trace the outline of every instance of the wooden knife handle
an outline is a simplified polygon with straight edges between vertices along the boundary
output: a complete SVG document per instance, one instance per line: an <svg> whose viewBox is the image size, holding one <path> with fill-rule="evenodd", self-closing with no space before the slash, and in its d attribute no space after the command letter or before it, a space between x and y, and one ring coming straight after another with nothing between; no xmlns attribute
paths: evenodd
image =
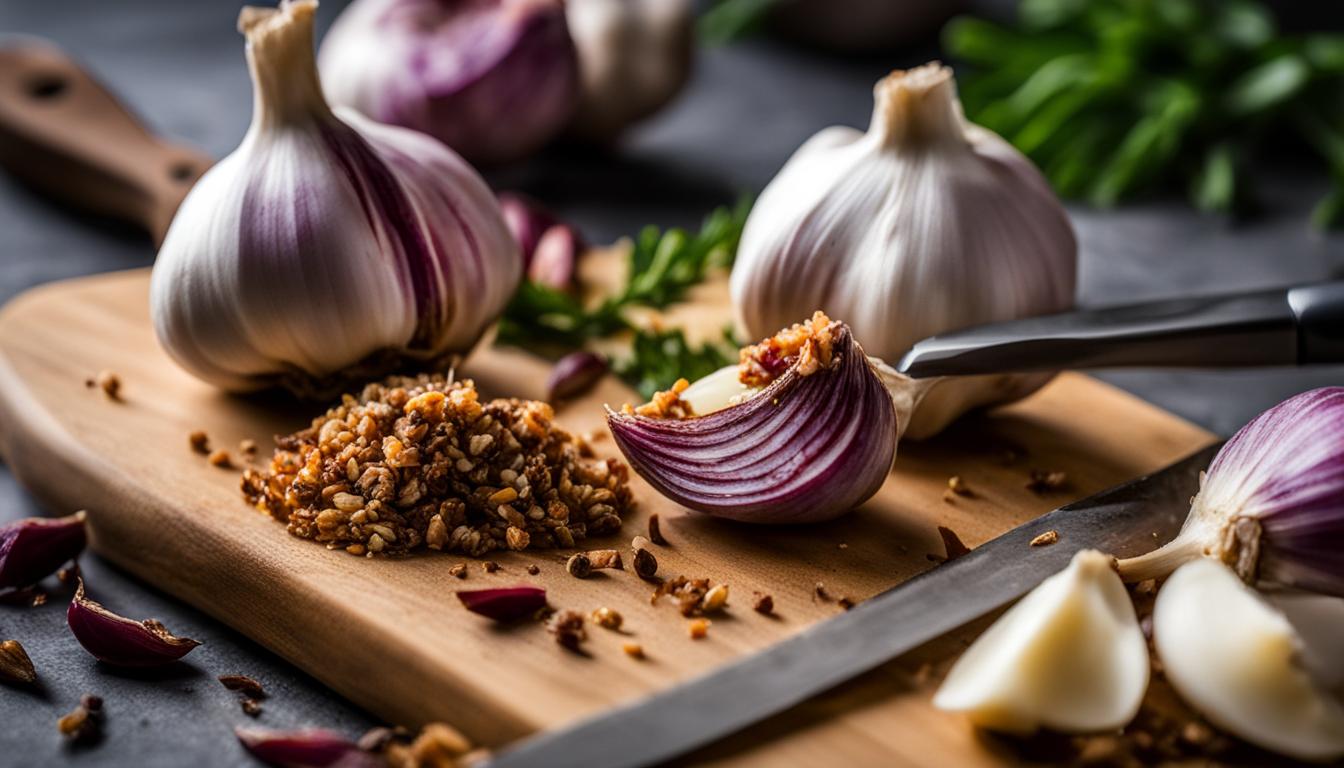
<svg viewBox="0 0 1344 768"><path fill-rule="evenodd" d="M34 40L0 48L0 165L32 187L80 210L126 220L140 226L160 243L182 198L213 160L187 147L166 142L152 135L130 111L88 73L55 46Z"/></svg>

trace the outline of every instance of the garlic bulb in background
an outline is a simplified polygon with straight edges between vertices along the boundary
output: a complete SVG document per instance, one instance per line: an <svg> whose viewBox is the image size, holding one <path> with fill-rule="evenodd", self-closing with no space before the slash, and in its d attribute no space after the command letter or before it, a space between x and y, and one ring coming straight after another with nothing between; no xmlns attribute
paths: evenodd
<svg viewBox="0 0 1344 768"><path fill-rule="evenodd" d="M201 379L230 390L251 390L281 382L303 393L338 387L340 378L373 375L406 358L431 362L469 350L502 310L521 279L521 258L490 190L471 167L436 140L408 130L376 124L346 110L334 115L323 98L313 58L313 0L289 0L276 9L245 8L240 18L255 90L253 123L239 147L201 177L177 211L153 270L150 311L159 341L179 364Z"/></svg>
<svg viewBox="0 0 1344 768"><path fill-rule="evenodd" d="M578 62L566 21L563 0L355 0L338 18L323 40L319 60L326 95L333 105L352 107L377 121L412 128L437 137L474 164L488 166L522 159L540 148L562 130L573 114L578 94Z"/></svg>
<svg viewBox="0 0 1344 768"><path fill-rule="evenodd" d="M1044 581L998 619L958 659L932 701L943 710L964 712L978 727L1023 734L1045 728L1067 732L1092 732L1119 729L1137 714L1148 683L1150 667L1147 647L1127 592L1113 569L1111 557L1091 549L1079 552L1064 571Z"/></svg>
<svg viewBox="0 0 1344 768"><path fill-rule="evenodd" d="M1073 303L1076 272L1076 242L1066 214L1043 178L1025 157L994 134L964 121L950 69L931 64L913 70L894 72L875 86L876 108L867 133L845 127L826 128L802 145L760 196L747 221L731 277L731 292L738 323L749 338L760 338L818 309L846 321L869 355L895 362L918 340L951 329L1065 310ZM1049 379L1035 374L1010 387L1001 382L983 386L995 396L1021 397ZM954 415L977 403L976 385L962 382L943 408ZM910 437L931 433L934 429L911 429Z"/></svg>
<svg viewBox="0 0 1344 768"><path fill-rule="evenodd" d="M1160 587L1153 613L1154 644L1168 680L1184 699L1217 726L1259 746L1300 759L1326 762L1344 756L1344 701L1324 690L1303 651L1302 639L1291 623L1224 565L1202 557L1181 567ZM1339 638L1344 635L1344 624L1333 628L1332 654L1339 654Z"/></svg>
<svg viewBox="0 0 1344 768"><path fill-rule="evenodd" d="M691 0L566 0L568 25L577 49L580 66L580 101L569 130L574 136L596 141L611 141L630 124L656 112L676 96L689 78L694 48L694 11Z"/></svg>
<svg viewBox="0 0 1344 768"><path fill-rule="evenodd" d="M1257 416L1226 443L1211 464L1182 529L1175 539L1155 551L1119 562L1120 572L1129 582L1164 576L1188 560L1209 556L1230 565L1246 582L1276 584L1344 596L1344 479L1344 387L1327 387L1299 394Z"/></svg>

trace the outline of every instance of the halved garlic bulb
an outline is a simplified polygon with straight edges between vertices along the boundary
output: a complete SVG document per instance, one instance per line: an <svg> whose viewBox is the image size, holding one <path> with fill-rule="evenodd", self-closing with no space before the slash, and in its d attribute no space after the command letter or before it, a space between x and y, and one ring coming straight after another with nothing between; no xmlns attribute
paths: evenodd
<svg viewBox="0 0 1344 768"><path fill-rule="evenodd" d="M1157 597L1153 617L1154 642L1168 679L1179 694L1215 725L1257 745L1301 760L1328 761L1344 756L1344 703L1324 689L1306 662L1301 638L1287 618L1241 581L1226 565L1208 558L1199 558L1180 567L1163 585ZM1339 654L1338 637L1344 637L1344 626L1336 629L1334 654Z"/></svg>
<svg viewBox="0 0 1344 768"><path fill-rule="evenodd" d="M932 701L940 709L966 713L974 724L991 730L1027 734L1042 728L1068 732L1094 732L1120 728L1138 712L1148 683L1150 666L1146 645L1129 596L1113 567L1113 558L1093 550L1080 551L1064 571L1047 579L1010 609L976 640L954 665Z"/></svg>

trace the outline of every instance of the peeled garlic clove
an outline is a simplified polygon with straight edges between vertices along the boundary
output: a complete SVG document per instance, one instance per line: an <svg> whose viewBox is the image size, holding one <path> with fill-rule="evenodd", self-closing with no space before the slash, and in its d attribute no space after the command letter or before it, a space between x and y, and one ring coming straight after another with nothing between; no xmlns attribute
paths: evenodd
<svg viewBox="0 0 1344 768"><path fill-rule="evenodd" d="M179 207L155 265L151 285L151 316L160 342L176 361L195 376L228 390L245 391L282 383L301 393L323 395L350 379L370 378L408 359L432 365L467 352L502 311L522 276L521 260L491 191L473 169L440 143L419 133L375 123L347 110L335 115L323 99L312 56L313 0L286 0L278 10L246 8L241 17L255 89L253 123L241 146L204 175Z"/></svg>
<svg viewBox="0 0 1344 768"><path fill-rule="evenodd" d="M1076 272L1076 241L1063 208L1032 163L996 135L964 121L950 69L934 64L893 73L876 85L874 115L867 133L844 127L827 128L803 144L757 199L746 224L731 276L731 295L740 327L757 339L818 308L847 322L868 353L885 360L898 360L916 341L951 329L1063 310L1072 305ZM1004 388L990 381L980 390L958 393L917 431L925 435L968 408L999 396L1019 397L1045 381L1033 375L1026 386ZM960 384L944 391L951 394L966 387Z"/></svg>
<svg viewBox="0 0 1344 768"><path fill-rule="evenodd" d="M593 141L609 141L617 138L627 126L659 110L680 92L690 75L694 45L694 11L691 0L566 0L566 16L579 55L580 99L568 132Z"/></svg>
<svg viewBox="0 0 1344 768"><path fill-rule="evenodd" d="M1210 558L1199 558L1180 567L1163 585L1157 596L1153 617L1154 643L1168 679L1180 695L1215 725L1261 747L1302 760L1327 761L1344 756L1344 703L1324 690L1303 663L1301 638L1287 619L1242 582L1232 570ZM1338 654L1338 640L1344 627L1336 626L1334 652Z"/></svg>
<svg viewBox="0 0 1344 768"><path fill-rule="evenodd" d="M1150 665L1146 645L1129 596L1113 567L1113 559L1095 550L1080 551L1065 570L1043 582L998 619L956 662L932 701L940 709L966 713L975 725L994 730L1026 734L1044 728L1067 732L1094 732L1121 728L1138 712L1148 683Z"/></svg>
<svg viewBox="0 0 1344 768"><path fill-rule="evenodd" d="M702 416L665 418L659 409L679 416L686 405L678 398L686 389L657 395L649 413L608 411L608 423L617 444L638 474L664 495L692 509L727 518L751 522L792 523L824 520L843 514L872 496L885 480L895 454L898 424L897 408L847 327L822 317L811 326L810 352L793 358L773 381L744 401ZM824 345L829 351L824 354L815 351Z"/></svg>
<svg viewBox="0 0 1344 768"><path fill-rule="evenodd" d="M690 405L693 413L704 416L741 402L759 392L760 387L750 387L742 383L739 376L740 368L735 364L722 368L692 383L679 395L680 399Z"/></svg>
<svg viewBox="0 0 1344 768"><path fill-rule="evenodd" d="M338 17L323 41L319 61L325 91L332 104L350 107L380 122L410 128L436 137L476 165L499 164L526 158L559 133L573 114L578 98L578 63L562 0L478 0L470 3L435 0L356 0Z"/></svg>
<svg viewBox="0 0 1344 768"><path fill-rule="evenodd" d="M1209 467L1180 534L1167 545L1144 555L1119 562L1125 580L1134 581L1164 576L1183 563L1204 555L1231 565L1247 583L1278 584L1344 597L1344 557L1339 556L1344 540L1344 412L1344 387L1326 387L1297 395L1259 415L1239 431L1221 449Z"/></svg>
<svg viewBox="0 0 1344 768"><path fill-rule="evenodd" d="M94 657L110 665L126 667L145 667L160 666L178 660L200 644L195 640L175 636L160 623L153 620L137 622L117 615L85 596L83 581L79 579L76 593L67 611L68 624L77 641Z"/></svg>
<svg viewBox="0 0 1344 768"><path fill-rule="evenodd" d="M0 526L0 589L27 587L36 583L57 570L60 566L78 556L86 546L85 511L79 511L72 515L60 518L28 518Z"/></svg>

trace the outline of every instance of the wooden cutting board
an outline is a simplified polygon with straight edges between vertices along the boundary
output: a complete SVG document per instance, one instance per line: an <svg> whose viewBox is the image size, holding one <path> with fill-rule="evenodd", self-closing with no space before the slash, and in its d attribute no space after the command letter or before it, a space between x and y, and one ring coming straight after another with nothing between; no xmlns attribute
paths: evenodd
<svg viewBox="0 0 1344 768"><path fill-rule="evenodd" d="M562 551L492 554L504 568L488 576L473 562L465 583L447 573L460 557L435 553L401 559L364 559L296 539L243 501L237 471L212 467L188 448L187 433L204 428L218 446L235 446L246 437L268 446L270 436L304 426L317 409L273 397L240 398L219 393L178 370L157 347L147 318L148 271L133 271L48 285L19 296L0 313L0 449L17 476L55 513L88 508L94 549L126 570L237 628L379 716L407 726L441 718L492 747L685 681L842 611L837 603L816 599L818 581L834 596L868 597L934 565L928 556L944 552L934 526L947 524L972 546L1060 505L1163 465L1211 441L1212 435L1110 386L1077 374L1063 375L1036 396L989 416L972 417L928 443L902 445L895 472L877 497L840 521L804 527L758 527L715 520L684 511L635 480L639 511L608 544L623 547L659 512L669 545L656 550L663 575L705 576L731 585L730 610L697 642L670 601L650 605L650 587L629 572L608 572L581 582L564 574ZM963 722L929 707L932 683L912 675L922 661L950 659L964 644L963 636L939 640L841 690L747 732L698 757L753 763L904 764L928 761L965 765L999 760ZM588 658L567 653L535 624L501 629L460 607L454 589L519 583L543 585L554 607L589 611L605 605L624 613L627 631L618 634L591 626ZM540 398L548 364L517 350L482 348L464 366L486 394ZM609 379L586 397L558 408L557 420L571 431L604 430L601 405L636 400L619 382ZM1024 487L1031 469L1064 471L1069 484L1042 496ZM103 368L116 372L123 381L122 400L115 403L84 382ZM773 594L778 616L766 619L749 609L753 590ZM974 495L943 500L950 475L961 476ZM642 643L648 660L634 661L619 650L627 640ZM595 443L601 454L614 451L610 438Z"/></svg>

